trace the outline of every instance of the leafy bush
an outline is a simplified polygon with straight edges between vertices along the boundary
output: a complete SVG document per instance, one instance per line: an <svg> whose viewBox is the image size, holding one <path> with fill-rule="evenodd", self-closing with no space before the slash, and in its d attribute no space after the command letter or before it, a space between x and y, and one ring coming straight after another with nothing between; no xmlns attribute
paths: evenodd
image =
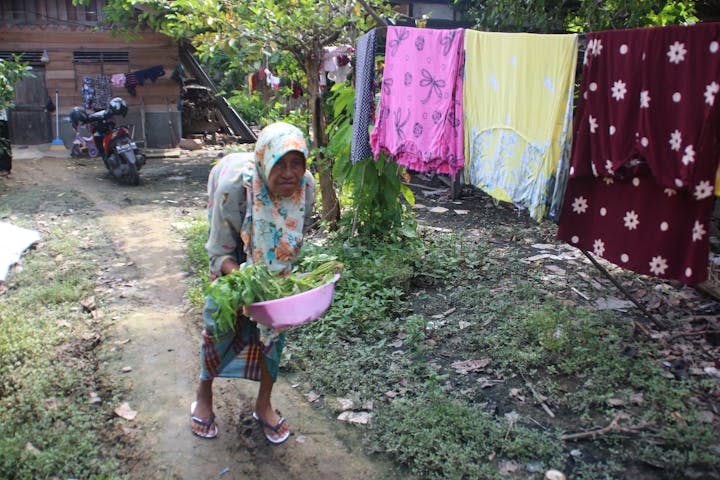
<svg viewBox="0 0 720 480"><path fill-rule="evenodd" d="M384 154L376 160L371 157L352 163L350 156L355 90L349 84L334 84L328 99L332 114L327 130L329 141L325 151L334 160L333 177L350 199L352 214L344 216L343 223L347 231L346 235L358 235L364 238L379 237L391 240L399 233L406 237L415 235L415 226L412 213L407 207L415 203L414 195L406 183L408 176L404 168Z"/></svg>

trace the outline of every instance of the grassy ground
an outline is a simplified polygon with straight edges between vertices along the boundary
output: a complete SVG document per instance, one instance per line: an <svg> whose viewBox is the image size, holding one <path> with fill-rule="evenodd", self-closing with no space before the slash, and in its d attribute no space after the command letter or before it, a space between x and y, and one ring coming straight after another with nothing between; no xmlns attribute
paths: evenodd
<svg viewBox="0 0 720 480"><path fill-rule="evenodd" d="M84 205L82 197L48 189L35 189L36 194L23 196L25 202L31 198L35 204L5 205L0 217L19 226L38 230L41 235L41 246L25 254L17 268L12 271L0 297L0 428L3 433L0 439L0 478L36 479L47 478L120 478L117 473L118 446L107 432L114 432L111 391L103 385L95 370L97 364L95 348L100 342L106 318L95 318L95 288L103 259L107 257L104 240L91 213L77 214L74 209Z"/></svg>
<svg viewBox="0 0 720 480"><path fill-rule="evenodd" d="M658 361L660 345L655 339L639 337L625 316L585 307L558 296L538 272L528 268L517 251L499 254L494 242L430 230L419 240L394 244L325 240L321 249L308 245L307 250L336 254L346 265L332 308L323 319L293 331L286 348L285 373L322 397L330 413L334 397L349 398L373 415L365 431L368 451L393 458L411 477L433 479L494 478L541 478L547 469L558 469L574 479L642 479L717 478L720 465L717 416L718 381L706 376L674 376ZM207 226L200 221L196 226L192 259L201 272L206 266L200 246Z"/></svg>
<svg viewBox="0 0 720 480"><path fill-rule="evenodd" d="M663 367L664 350L693 347L658 331L649 337L638 335L627 317L583 306L559 294L540 271L523 263L516 231L504 232L498 225L489 235L471 236L433 230L398 244L323 238L323 252L335 254L347 265L331 310L323 319L291 332L282 374L295 377L303 390L318 392L330 415L334 397L352 398L358 408L372 413L372 423L364 429L368 451L393 459L412 478L540 478L549 467L564 471L570 479L639 479L718 478L718 380L707 375L689 375ZM4 203L0 217L41 232L43 245L25 255L0 297L0 478L116 478L122 445L115 445L114 386L104 385L97 371L97 347L112 315L93 316L93 306L104 302L97 289L111 254L92 211L77 213L86 203L81 196L60 191L27 187L22 204ZM207 279L203 245L208 225L200 219L183 232L190 237L189 257L200 279L188 294L198 305ZM652 283L646 288L675 288L664 283Z"/></svg>

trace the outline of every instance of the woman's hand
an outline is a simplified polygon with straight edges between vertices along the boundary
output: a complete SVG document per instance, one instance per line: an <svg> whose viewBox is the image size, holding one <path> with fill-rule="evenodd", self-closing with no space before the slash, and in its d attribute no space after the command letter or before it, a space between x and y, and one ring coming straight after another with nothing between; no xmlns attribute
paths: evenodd
<svg viewBox="0 0 720 480"><path fill-rule="evenodd" d="M223 275L227 275L229 273L234 270L239 270L240 266L235 260L231 258L226 258L221 265L221 271Z"/></svg>

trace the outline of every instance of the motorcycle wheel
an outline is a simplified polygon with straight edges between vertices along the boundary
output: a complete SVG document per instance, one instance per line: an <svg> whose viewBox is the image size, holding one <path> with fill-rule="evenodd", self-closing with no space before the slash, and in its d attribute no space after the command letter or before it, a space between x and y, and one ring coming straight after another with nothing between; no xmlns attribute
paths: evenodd
<svg viewBox="0 0 720 480"><path fill-rule="evenodd" d="M77 145L73 145L73 146L70 153L71 155L71 157L78 158L82 156L82 153L79 146Z"/></svg>
<svg viewBox="0 0 720 480"><path fill-rule="evenodd" d="M139 174L137 169L135 165L131 163L127 163L127 170L126 179L129 184L135 186L139 185Z"/></svg>

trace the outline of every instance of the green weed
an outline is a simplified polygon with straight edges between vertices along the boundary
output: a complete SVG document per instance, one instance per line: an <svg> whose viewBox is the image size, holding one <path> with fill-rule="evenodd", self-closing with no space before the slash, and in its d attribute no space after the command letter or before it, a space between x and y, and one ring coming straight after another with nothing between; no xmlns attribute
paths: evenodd
<svg viewBox="0 0 720 480"><path fill-rule="evenodd" d="M348 230L325 238L321 245L306 243L304 255L327 253L346 264L331 309L319 320L293 330L284 352L284 368L294 373L301 382L326 395L348 396L375 403L373 423L366 431L368 450L391 457L416 478L499 478L504 461L519 465L518 478L537 478L526 468L562 468L574 479L619 479L629 466L653 464L672 477L690 466L712 470L719 465L714 455L718 434L693 409L691 398L702 384L668 380L652 353L657 346L633 337L630 323L614 315L571 306L559 301L541 281L540 274L521 262L521 254L503 246L500 253L488 244L450 234L426 231L399 241L380 241L376 238L348 235ZM488 357L490 371L504 379L505 385L484 391L471 375L458 375L443 362ZM560 433L595 428L609 423L619 412L625 414L623 426L637 429L635 434L607 434L579 443L562 443ZM525 382L529 382L559 416L554 420L539 413ZM466 323L462 328L452 316L439 321L431 318L446 307L452 306ZM511 424L507 417L486 412L486 405L499 405L498 412L519 411ZM570 448L593 449L593 458L570 458ZM507 393L515 386L530 399L520 402ZM544 429L528 419L533 416L543 419Z"/></svg>
<svg viewBox="0 0 720 480"><path fill-rule="evenodd" d="M542 458L549 464L555 465L563 463L561 455L562 448L547 435L517 424L510 425L505 419L500 419L435 391L408 401L396 401L379 411L368 433L367 443L391 455L419 478L432 479L463 479L468 478L499 479L504 477L498 472L497 461L502 460L518 462L523 469L526 463L535 463Z"/></svg>
<svg viewBox="0 0 720 480"><path fill-rule="evenodd" d="M93 295L94 277L101 254L84 243L90 237L100 244L99 234L90 232L83 223L86 218L62 217L54 218L54 226L42 233L42 245L22 258L22 268L11 272L8 283L8 291L0 297L0 427L3 433L0 443L0 478L124 478L111 451L113 447L106 437L106 426L112 414L103 407L88 403L89 392L100 390L93 368L92 344L83 343L84 333L91 339L93 332L88 321L89 315L80 308L80 300ZM86 232L82 236L69 232Z"/></svg>

